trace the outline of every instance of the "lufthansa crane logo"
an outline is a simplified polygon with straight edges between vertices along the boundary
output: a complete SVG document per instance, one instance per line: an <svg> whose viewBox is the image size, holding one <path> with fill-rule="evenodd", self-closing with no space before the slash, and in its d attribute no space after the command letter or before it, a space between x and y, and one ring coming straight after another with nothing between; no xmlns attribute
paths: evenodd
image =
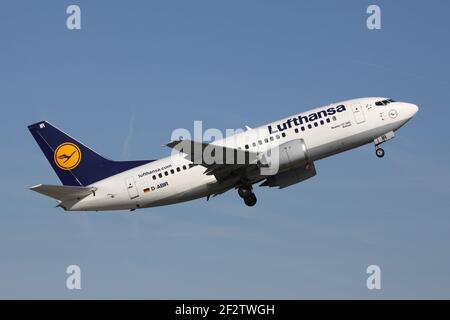
<svg viewBox="0 0 450 320"><path fill-rule="evenodd" d="M80 148L76 145L70 142L66 142L58 146L54 153L54 160L58 167L63 170L72 170L76 168L80 164L82 155Z"/></svg>
<svg viewBox="0 0 450 320"><path fill-rule="evenodd" d="M389 111L389 116L393 119L395 119L398 115L398 114L397 110L393 109Z"/></svg>

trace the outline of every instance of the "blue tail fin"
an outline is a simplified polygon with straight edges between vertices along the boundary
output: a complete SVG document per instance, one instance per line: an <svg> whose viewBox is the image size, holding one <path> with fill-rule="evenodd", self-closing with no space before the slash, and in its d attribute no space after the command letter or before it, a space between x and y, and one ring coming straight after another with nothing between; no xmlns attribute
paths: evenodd
<svg viewBox="0 0 450 320"><path fill-rule="evenodd" d="M46 121L42 121L28 126L28 128L63 184L70 186L87 186L93 183L127 170L152 162L152 160L136 161L113 161L103 157L58 129Z"/></svg>

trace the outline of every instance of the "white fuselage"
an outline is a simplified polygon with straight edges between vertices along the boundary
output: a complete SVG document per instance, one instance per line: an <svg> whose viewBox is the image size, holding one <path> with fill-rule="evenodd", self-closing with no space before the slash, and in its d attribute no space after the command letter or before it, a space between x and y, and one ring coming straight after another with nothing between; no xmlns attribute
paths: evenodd
<svg viewBox="0 0 450 320"><path fill-rule="evenodd" d="M303 139L308 149L311 161L315 161L335 154L373 142L377 138L389 132L397 130L413 117L417 110L416 105L400 102L393 102L387 105L375 105L376 102L386 98L364 98L345 101L315 109L283 119L213 142L213 144L260 153L291 140ZM170 156L124 172L92 184L98 191L76 203L65 205L66 210L79 211L130 210L172 204L208 196L214 194L219 194L236 186L237 180L218 181L214 175L205 175L206 168L200 165L190 166L191 162L185 159L185 154L177 153ZM311 121L306 120L309 116L331 108L336 108L343 105L345 110L328 115L323 112L318 117L312 116ZM261 181L261 177L255 177L253 182Z"/></svg>

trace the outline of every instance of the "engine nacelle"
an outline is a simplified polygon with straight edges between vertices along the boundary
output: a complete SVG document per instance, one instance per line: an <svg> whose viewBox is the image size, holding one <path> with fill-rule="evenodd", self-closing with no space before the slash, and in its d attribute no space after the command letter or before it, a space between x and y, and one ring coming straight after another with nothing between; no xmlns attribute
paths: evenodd
<svg viewBox="0 0 450 320"><path fill-rule="evenodd" d="M316 171L314 163L310 163L305 166L303 166L288 170L273 176L268 177L264 183L260 186L278 187L281 189L306 180L316 175Z"/></svg>
<svg viewBox="0 0 450 320"><path fill-rule="evenodd" d="M262 154L258 163L260 167L261 175L265 175L269 176L276 175L289 170L300 167L305 167L309 161L309 157L306 145L303 139L297 139L284 143L277 147L271 149Z"/></svg>

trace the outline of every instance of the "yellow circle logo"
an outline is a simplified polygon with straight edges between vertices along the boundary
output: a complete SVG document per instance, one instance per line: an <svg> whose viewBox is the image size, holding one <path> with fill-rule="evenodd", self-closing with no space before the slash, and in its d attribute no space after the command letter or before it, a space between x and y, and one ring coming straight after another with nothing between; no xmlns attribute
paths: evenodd
<svg viewBox="0 0 450 320"><path fill-rule="evenodd" d="M72 143L67 142L58 146L54 153L54 160L60 169L65 170L73 170L78 166L81 161L81 156L82 158L81 152L78 146Z"/></svg>

